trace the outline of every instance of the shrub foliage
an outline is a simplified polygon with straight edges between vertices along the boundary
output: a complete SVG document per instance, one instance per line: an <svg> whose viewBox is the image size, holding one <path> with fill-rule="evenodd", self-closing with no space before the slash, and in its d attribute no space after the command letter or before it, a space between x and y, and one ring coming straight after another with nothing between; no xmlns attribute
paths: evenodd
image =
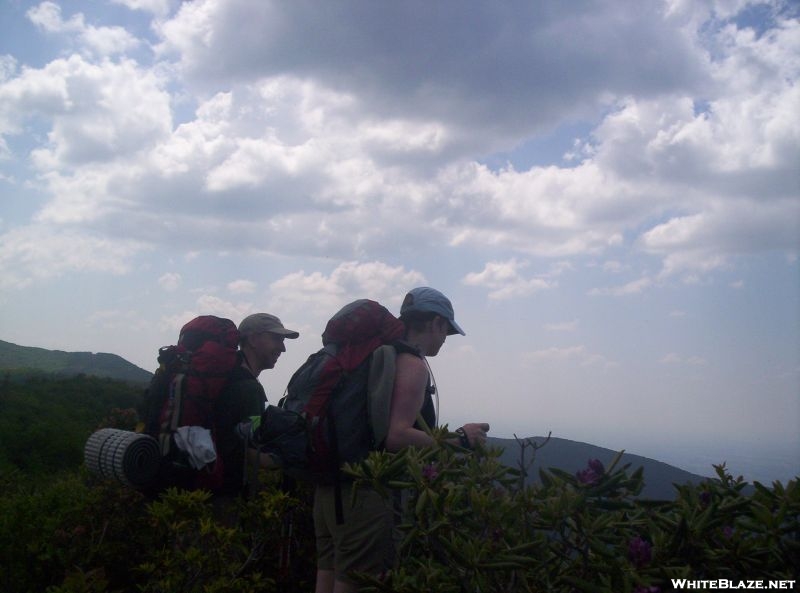
<svg viewBox="0 0 800 593"><path fill-rule="evenodd" d="M497 451L468 452L444 443L446 429L435 431L440 446L397 454L373 453L367 461L348 470L357 482L389 495L396 488L404 491L397 568L383 575L360 575L362 590L388 592L556 592L653 593L672 590L672 579L797 579L800 569L800 493L797 479L749 490L723 466L716 467L718 478L693 486L678 486L674 501L648 501L637 498L644 476L612 460L592 460L576 476L554 469L542 472L540 485L524 486L522 471L501 465ZM0 545L3 567L0 589L19 592L240 592L307 591L313 589L314 561L308 487L287 491L277 476L263 476L263 489L248 501L232 501L224 508L207 493L171 490L154 499L78 471L35 485L20 485L13 474L4 475L0 500Z"/></svg>
<svg viewBox="0 0 800 593"><path fill-rule="evenodd" d="M636 498L643 486L643 473L616 466L621 454L606 467L600 460L589 460L586 469L573 475L554 468L541 473L541 485L524 488L521 474L498 463L499 450L476 455L445 445L437 449L407 451L399 455L375 454L364 464L351 470L358 479L374 488L403 487L410 495L402 525L403 538L398 561L399 568L379 578L363 574L364 590L403 592L432 590L444 592L491 591L650 593L672 590L673 579L792 580L800 575L800 489L796 478L784 486L777 482L768 488L756 482L754 494L746 496L743 478L733 478L723 465L715 466L718 478L695 486L678 486L674 501L653 501Z"/></svg>

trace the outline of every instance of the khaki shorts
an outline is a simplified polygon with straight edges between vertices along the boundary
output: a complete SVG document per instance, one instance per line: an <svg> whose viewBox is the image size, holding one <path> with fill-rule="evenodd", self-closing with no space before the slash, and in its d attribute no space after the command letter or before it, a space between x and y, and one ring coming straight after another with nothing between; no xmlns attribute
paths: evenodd
<svg viewBox="0 0 800 593"><path fill-rule="evenodd" d="M315 491L314 508L314 517L317 551L317 568L321 570L334 570L336 580L353 584L348 575L355 571L377 576L391 568L394 560L393 527L394 523L392 499L386 500L374 490L360 487L356 492L355 502L351 504L352 484L346 482L342 487L342 502L344 521L342 525L337 525L336 520L334 486L318 486Z"/></svg>

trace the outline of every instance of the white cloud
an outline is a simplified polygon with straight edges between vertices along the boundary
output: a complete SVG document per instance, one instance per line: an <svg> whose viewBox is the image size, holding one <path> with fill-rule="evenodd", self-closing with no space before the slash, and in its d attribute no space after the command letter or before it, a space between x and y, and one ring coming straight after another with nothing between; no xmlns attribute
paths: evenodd
<svg viewBox="0 0 800 593"><path fill-rule="evenodd" d="M402 113L416 114L420 120L442 121L470 144L500 136L510 139L543 128L567 114L593 108L597 98L610 91L623 94L689 85L705 72L705 63L696 53L690 41L656 11L639 10L633 3L608 2L582 7L579 16L569 4L545 10L537 4L515 3L513 24L497 6L446 1L435 6L396 4L387 7L348 1L329 11L306 10L300 5L266 1L253 4L244 0L205 0L183 4L175 17L161 24L161 55L176 56L185 75L198 84L228 86L245 72L252 76L269 77L291 70L300 78L318 80L327 86L352 89L362 102L364 110L390 119ZM490 88L504 109L493 109L493 102L482 99ZM567 36L574 41L568 47L561 42ZM658 69L659 77L645 75Z"/></svg>
<svg viewBox="0 0 800 593"><path fill-rule="evenodd" d="M620 286L597 288L590 289L588 294L594 296L628 296L642 293L653 285L653 279L647 276L637 279Z"/></svg>
<svg viewBox="0 0 800 593"><path fill-rule="evenodd" d="M696 284L709 273L729 266L726 256L716 254L692 251L685 252L675 252L668 255L664 258L662 270L660 274L660 278L668 278L675 275L681 275L683 281L689 284Z"/></svg>
<svg viewBox="0 0 800 593"><path fill-rule="evenodd" d="M282 310L308 310L312 307L319 311L325 311L328 317L349 301L361 298L368 298L380 302L396 314L403 297L412 288L425 284L425 277L418 272L406 269L402 266L394 267L378 261L374 262L346 262L339 265L328 275L318 272L307 274L302 271L290 274L270 284L273 306Z"/></svg>
<svg viewBox="0 0 800 593"><path fill-rule="evenodd" d="M666 277L681 273L704 273L727 266L731 255L772 250L797 250L800 233L800 203L794 197L765 203L758 203L754 200L728 200L723 203L716 201L709 204L706 212L673 218L645 232L640 239L643 249L665 256L661 276Z"/></svg>
<svg viewBox="0 0 800 593"><path fill-rule="evenodd" d="M149 12L157 16L164 16L169 13L173 0L111 0L113 3L123 5L132 10L139 10Z"/></svg>
<svg viewBox="0 0 800 593"><path fill-rule="evenodd" d="M100 56L106 56L119 53L124 53L137 47L140 42L123 28L119 27L96 27L86 24L83 13L77 13L67 20L62 19L60 6L52 2L46 1L30 9L27 14L32 23L44 31L51 33L57 33L74 34L83 48L91 52L95 52Z"/></svg>
<svg viewBox="0 0 800 593"><path fill-rule="evenodd" d="M232 320L236 325L245 317L254 312L252 303L236 303L224 300L213 295L203 294L197 298L194 309L175 314L162 317L160 324L162 329L177 335L179 329L186 323L199 315L214 315Z"/></svg>
<svg viewBox="0 0 800 593"><path fill-rule="evenodd" d="M158 283L164 290L168 292L172 292L176 290L180 285L182 281L182 276L178 273L167 273L158 278Z"/></svg>
<svg viewBox="0 0 800 593"><path fill-rule="evenodd" d="M683 359L677 354L672 352L667 354L666 354L661 358L660 362L663 364L674 364L678 363Z"/></svg>
<svg viewBox="0 0 800 593"><path fill-rule="evenodd" d="M129 272L131 259L145 247L136 241L117 240L65 231L56 227L33 226L13 228L0 236L0 288L22 288L34 282L59 276L72 272L96 272L120 275Z"/></svg>
<svg viewBox="0 0 800 593"><path fill-rule="evenodd" d="M671 352L663 356L660 360L660 364L671 365L702 366L706 366L709 362L702 357L694 355L690 356L683 356L673 352Z"/></svg>
<svg viewBox="0 0 800 593"><path fill-rule="evenodd" d="M0 132L15 133L21 130L20 125L10 126L8 122L15 119L23 123L26 117L49 117L52 123L47 142L31 152L32 160L43 175L57 174L77 178L88 176L82 165L91 170L92 164L132 158L138 151L151 147L153 142L171 132L170 96L161 88L162 80L155 73L143 70L131 61L92 63L74 54L71 58L54 60L41 69L26 69L17 77L0 84Z"/></svg>
<svg viewBox="0 0 800 593"><path fill-rule="evenodd" d="M527 266L527 264L514 259L503 262L488 262L482 271L470 273L462 280L465 285L485 287L489 289L489 299L502 300L527 296L531 295L539 291L549 289L556 285L553 282L539 278L526 278L521 275L519 270Z"/></svg>
<svg viewBox="0 0 800 593"><path fill-rule="evenodd" d="M157 21L161 58L178 60L184 80L164 62L151 69L124 58L116 62L77 55L17 73L11 68L0 86L0 134L20 134L29 118L46 127L30 154L47 199L33 220L93 234L194 251L243 249L263 253L333 257L339 261L391 257L401 236L406 253L422 254L434 249L499 251L498 261L466 279L489 288L494 300L527 295L551 287L557 269L533 278L499 269L519 257L557 258L562 266L583 255L607 256L606 272L629 270L630 246L663 259L662 269L621 287L594 289L593 294L635 294L671 276L693 282L729 264L734 255L777 249L796 251L800 210L795 164L800 158L800 126L792 108L798 101L797 25L787 21L759 38L727 28L694 30L702 25L623 3L599 5L577 19L569 5L543 15L537 7L518 6L516 26L505 31L489 6L467 12L451 3L423 16L398 5L386 13L347 2L325 17L329 26L319 38L296 34L323 18L280 3L205 0L183 4L175 15ZM576 166L493 170L475 159L496 149L523 142L552 122L571 121L579 112L590 119L602 109L606 114L588 137L577 140L587 146ZM43 2L29 12L41 29L81 35L90 29L81 13L64 19L57 4ZM474 45L458 55L459 72L435 61L422 70L407 66L430 55L419 48L457 45L469 24ZM577 40L568 55L540 53L539 44L570 27ZM495 71L498 56L517 57L514 64L540 67L536 81L517 68L513 84ZM357 23L394 30L399 49L369 35L344 36ZM198 105L195 113L172 125L179 92ZM125 6L164 13L165 3L124 0ZM575 80L542 86L541 76L566 70ZM482 99L487 80L496 82L492 100ZM456 9L462 18L459 28L443 16ZM597 47L604 47L602 66L595 61ZM660 77L649 76L656 55ZM494 117L476 117L488 109Z"/></svg>
<svg viewBox="0 0 800 593"><path fill-rule="evenodd" d="M796 117L796 106L800 101L800 89L793 82L800 71L798 56L799 23L787 21L761 37L727 26L714 39L713 84L706 88L706 103L686 96L668 96L645 100L628 98L592 133L596 143L590 159L607 172L613 171L628 183L633 183L652 206L652 214L657 216L658 208L680 212L644 231L638 240L642 249L665 257L663 277L689 270L689 276L698 277L725 265L730 255L771 250L797 250L800 212L796 197L800 192L795 164L800 161L800 123Z"/></svg>
<svg viewBox="0 0 800 593"><path fill-rule="evenodd" d="M255 282L249 280L241 279L228 283L227 288L232 294L250 294L255 292L257 286Z"/></svg>
<svg viewBox="0 0 800 593"><path fill-rule="evenodd" d="M17 67L17 60L11 55L0 55L0 84L11 78L16 73Z"/></svg>
<svg viewBox="0 0 800 593"><path fill-rule="evenodd" d="M526 363L537 365L561 363L565 363L576 364L582 367L590 367L597 366L607 370L619 366L618 364L602 355L595 353L589 352L584 345L578 345L567 347L553 347L524 353L522 356Z"/></svg>
<svg viewBox="0 0 800 593"><path fill-rule="evenodd" d="M604 271L612 273L619 273L624 271L629 268L624 264L618 261L614 260L608 260L603 263L602 268Z"/></svg>
<svg viewBox="0 0 800 593"><path fill-rule="evenodd" d="M524 354L524 358L529 361L535 363L549 361L560 361L585 357L586 353L586 348L582 345L563 348L552 347L545 349L529 352Z"/></svg>
<svg viewBox="0 0 800 593"><path fill-rule="evenodd" d="M448 196L446 203L452 236L451 245L489 245L547 257L561 257L600 252L618 243L620 228L634 223L639 215L631 190L613 176L608 176L592 162L570 169L561 169L553 166L520 172L510 169L494 172L483 165L473 164L449 167L440 177L444 195ZM609 218L608 211L614 211L616 218Z"/></svg>
<svg viewBox="0 0 800 593"><path fill-rule="evenodd" d="M212 295L203 295L197 299L198 309L206 314L210 314L227 317L231 318L235 320L240 320L252 312L252 303L233 303Z"/></svg>

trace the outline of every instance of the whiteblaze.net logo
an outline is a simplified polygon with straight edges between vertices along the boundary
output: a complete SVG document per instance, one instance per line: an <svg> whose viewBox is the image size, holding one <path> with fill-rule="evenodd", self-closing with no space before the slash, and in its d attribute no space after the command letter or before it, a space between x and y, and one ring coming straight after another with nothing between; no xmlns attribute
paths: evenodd
<svg viewBox="0 0 800 593"><path fill-rule="evenodd" d="M720 590L788 590L793 591L795 588L796 580L733 580L726 579L706 580L677 579L672 579L672 585L675 590L705 590L709 589Z"/></svg>

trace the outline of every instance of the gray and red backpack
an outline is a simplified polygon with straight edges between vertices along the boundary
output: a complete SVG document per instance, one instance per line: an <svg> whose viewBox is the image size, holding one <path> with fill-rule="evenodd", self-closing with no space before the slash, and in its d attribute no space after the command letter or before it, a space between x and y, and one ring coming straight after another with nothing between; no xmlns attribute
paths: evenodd
<svg viewBox="0 0 800 593"><path fill-rule="evenodd" d="M344 464L362 462L370 452L382 448L388 429L389 410L394 376L394 362L397 353L408 352L419 356L418 351L402 341L405 331L404 325L383 306L375 301L363 299L347 304L329 320L322 336L323 347L312 355L292 376L279 406L268 406L261 418L256 418L242 431L249 434L252 443L280 460L284 473L294 478L319 484L339 484L342 479L341 469Z"/></svg>
<svg viewBox="0 0 800 593"><path fill-rule="evenodd" d="M182 427L200 427L210 431L212 441L216 442L218 430L215 420L214 405L229 383L233 369L239 364L238 352L239 332L231 320L209 315L196 317L182 327L177 344L159 348L158 366L145 395L145 432L158 440L161 453L161 463L154 489L176 486L189 489L203 488L214 491L222 485L224 467L221 456L201 469L194 468L188 458L175 444L176 433Z"/></svg>

